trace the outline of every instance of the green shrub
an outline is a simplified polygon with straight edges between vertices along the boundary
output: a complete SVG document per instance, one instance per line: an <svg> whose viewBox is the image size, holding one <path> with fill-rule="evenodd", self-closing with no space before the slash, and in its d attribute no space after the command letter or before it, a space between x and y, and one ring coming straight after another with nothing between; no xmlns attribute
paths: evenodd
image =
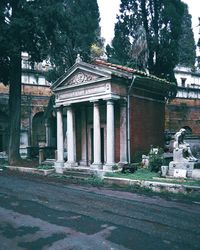
<svg viewBox="0 0 200 250"><path fill-rule="evenodd" d="M54 169L54 167L50 165L41 165L36 168L43 170L47 170Z"/></svg>
<svg viewBox="0 0 200 250"><path fill-rule="evenodd" d="M159 172L161 170L161 166L164 164L163 149L159 148L157 153L155 152L151 152L149 155L149 167L150 171Z"/></svg>
<svg viewBox="0 0 200 250"><path fill-rule="evenodd" d="M134 173L136 171L137 171L139 164L140 163L131 163L129 164L124 164L122 167L121 173L127 173L125 172Z"/></svg>

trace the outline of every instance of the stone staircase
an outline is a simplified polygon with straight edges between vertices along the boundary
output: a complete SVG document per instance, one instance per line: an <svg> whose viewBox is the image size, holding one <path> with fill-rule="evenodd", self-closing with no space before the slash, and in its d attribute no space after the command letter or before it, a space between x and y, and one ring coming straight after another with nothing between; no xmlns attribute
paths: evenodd
<svg viewBox="0 0 200 250"><path fill-rule="evenodd" d="M91 169L87 167L83 167L79 166L77 167L73 167L69 168L71 167L64 168L64 173L63 173L66 177L74 179L82 180L93 177L94 175L93 171L89 170Z"/></svg>
<svg viewBox="0 0 200 250"><path fill-rule="evenodd" d="M53 166L55 161L55 159L47 159L40 164L42 165L46 165Z"/></svg>

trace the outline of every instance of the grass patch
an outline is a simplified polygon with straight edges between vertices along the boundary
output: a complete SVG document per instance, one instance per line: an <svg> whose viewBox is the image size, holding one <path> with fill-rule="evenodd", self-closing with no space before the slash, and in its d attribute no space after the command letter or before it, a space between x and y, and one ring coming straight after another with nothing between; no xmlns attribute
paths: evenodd
<svg viewBox="0 0 200 250"><path fill-rule="evenodd" d="M148 169L140 168L134 173L124 173L124 174L120 172L121 173L109 173L105 175L108 177L112 177L129 179L138 180L150 181L159 182L163 182L168 183L185 185L196 186L200 186L200 180L196 180L187 178L181 179L183 178L173 178L167 179L169 178L164 178L160 177L159 173L153 172L152 172Z"/></svg>
<svg viewBox="0 0 200 250"><path fill-rule="evenodd" d="M86 178L84 181L85 183L96 187L101 187L105 184L104 183L103 179L102 179L98 177L94 176L92 177Z"/></svg>
<svg viewBox="0 0 200 250"><path fill-rule="evenodd" d="M122 178L138 180L153 180L153 177L159 177L159 174L154 172L149 171L148 169L141 168L139 169L134 173L110 173L106 174L107 177L111 177Z"/></svg>

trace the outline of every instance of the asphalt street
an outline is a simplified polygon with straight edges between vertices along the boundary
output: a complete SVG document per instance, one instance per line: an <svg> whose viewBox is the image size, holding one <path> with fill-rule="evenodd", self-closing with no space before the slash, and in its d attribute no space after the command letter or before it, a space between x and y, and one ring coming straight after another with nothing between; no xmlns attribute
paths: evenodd
<svg viewBox="0 0 200 250"><path fill-rule="evenodd" d="M81 250L89 249L93 250L122 249L163 249L189 249L200 249L200 204L188 203L156 197L150 197L133 193L114 190L103 188L99 188L51 182L47 180L16 176L3 175L1 172L0 177L0 249L5 250L32 249L30 250L48 249L59 250L63 249L72 250Z"/></svg>

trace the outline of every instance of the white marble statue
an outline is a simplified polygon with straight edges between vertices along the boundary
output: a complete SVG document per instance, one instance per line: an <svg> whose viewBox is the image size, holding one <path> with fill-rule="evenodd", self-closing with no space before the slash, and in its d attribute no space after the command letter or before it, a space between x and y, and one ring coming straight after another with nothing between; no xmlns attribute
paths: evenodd
<svg viewBox="0 0 200 250"><path fill-rule="evenodd" d="M182 128L175 134L174 139L175 139L174 142L173 146L174 148L173 155L174 161L183 161L194 162L198 161L193 155L190 148L190 145L184 141L185 133L186 135L186 130L183 128Z"/></svg>

